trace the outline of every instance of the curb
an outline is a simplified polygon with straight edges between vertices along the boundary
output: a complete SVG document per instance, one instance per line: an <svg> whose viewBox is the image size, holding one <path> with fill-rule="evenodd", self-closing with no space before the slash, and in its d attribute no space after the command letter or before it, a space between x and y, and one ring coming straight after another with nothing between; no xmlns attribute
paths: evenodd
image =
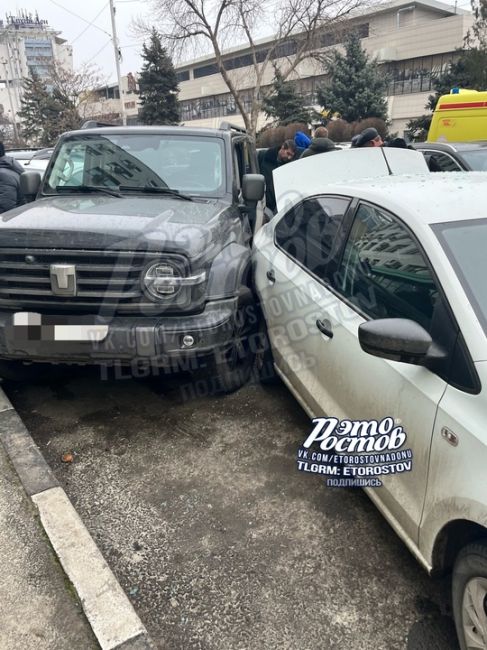
<svg viewBox="0 0 487 650"><path fill-rule="evenodd" d="M44 459L40 451L17 413L0 387L0 440L19 477L24 489L38 510L43 528L66 574L76 591L87 619L102 650L152 650L154 646L145 627L136 613L132 605L67 496Z"/></svg>

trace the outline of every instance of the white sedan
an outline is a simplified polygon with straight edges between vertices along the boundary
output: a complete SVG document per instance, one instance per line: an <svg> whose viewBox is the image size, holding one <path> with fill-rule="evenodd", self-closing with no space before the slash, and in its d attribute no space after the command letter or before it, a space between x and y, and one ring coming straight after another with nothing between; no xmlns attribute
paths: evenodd
<svg viewBox="0 0 487 650"><path fill-rule="evenodd" d="M453 609L461 650L487 648L487 177L481 173L428 175L416 152L367 150L326 153L284 166L275 176L278 214L255 235L253 258L256 288L265 318L273 356L263 355L312 418L379 422L390 417L403 428L412 457L412 469L381 477L381 487L366 487L369 496L423 566L433 574L453 570ZM408 168L421 174L406 175Z"/></svg>

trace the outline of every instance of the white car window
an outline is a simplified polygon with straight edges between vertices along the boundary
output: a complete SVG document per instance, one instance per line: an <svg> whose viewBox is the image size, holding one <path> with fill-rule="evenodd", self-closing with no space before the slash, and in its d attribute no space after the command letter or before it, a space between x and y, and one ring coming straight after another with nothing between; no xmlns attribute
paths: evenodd
<svg viewBox="0 0 487 650"><path fill-rule="evenodd" d="M276 244L291 257L319 278L324 278L325 269L333 252L333 247L338 230L350 202L350 198L342 197L321 196L309 198L289 210L279 222L275 229Z"/></svg>
<svg viewBox="0 0 487 650"><path fill-rule="evenodd" d="M409 318L419 323L429 331L438 292L434 279L426 261L416 242L406 227L391 216L372 206L361 204L357 211L338 274L338 281L341 293L371 318Z"/></svg>

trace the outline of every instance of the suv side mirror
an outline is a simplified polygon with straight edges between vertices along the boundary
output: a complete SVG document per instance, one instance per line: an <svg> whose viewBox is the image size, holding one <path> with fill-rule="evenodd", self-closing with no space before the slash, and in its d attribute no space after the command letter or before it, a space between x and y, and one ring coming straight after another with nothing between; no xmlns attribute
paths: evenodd
<svg viewBox="0 0 487 650"><path fill-rule="evenodd" d="M432 345L432 338L424 328L413 320L397 318L388 318L369 321L361 324L358 330L359 342L363 350L371 355L386 359L417 365L422 365Z"/></svg>
<svg viewBox="0 0 487 650"><path fill-rule="evenodd" d="M265 179L263 175L259 174L245 174L242 178L242 195L245 202L248 203L257 202L263 199L265 191Z"/></svg>
<svg viewBox="0 0 487 650"><path fill-rule="evenodd" d="M39 172L31 171L24 171L20 176L20 187L23 194L26 200L30 201L34 200L39 190L41 183L41 176Z"/></svg>

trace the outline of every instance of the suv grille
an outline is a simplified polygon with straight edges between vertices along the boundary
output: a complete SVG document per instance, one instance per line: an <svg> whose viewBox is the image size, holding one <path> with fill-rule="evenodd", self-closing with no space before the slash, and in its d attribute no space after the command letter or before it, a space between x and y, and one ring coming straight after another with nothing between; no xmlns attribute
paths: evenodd
<svg viewBox="0 0 487 650"><path fill-rule="evenodd" d="M162 254L151 252L101 251L45 249L0 249L0 304L3 308L18 309L42 308L43 311L71 311L141 313L167 311L167 306L155 303L147 299L142 289L141 275L145 268L158 261L168 262L180 269L181 275L187 275L187 265L183 256ZM51 286L50 267L53 263L75 265L77 290L75 296L54 295Z"/></svg>

